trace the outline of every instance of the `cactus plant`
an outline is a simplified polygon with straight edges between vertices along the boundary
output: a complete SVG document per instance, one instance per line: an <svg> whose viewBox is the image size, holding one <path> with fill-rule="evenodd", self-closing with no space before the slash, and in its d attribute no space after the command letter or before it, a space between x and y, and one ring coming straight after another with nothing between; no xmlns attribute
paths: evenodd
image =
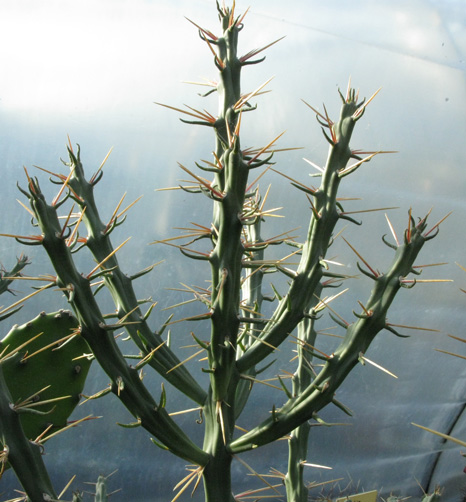
<svg viewBox="0 0 466 502"><path fill-rule="evenodd" d="M10 385L7 385L3 369L5 364L9 364L13 358L18 363L17 351L7 345L1 347L0 354L0 445L2 449L0 456L0 478L2 477L4 470L11 465L31 497L38 499L45 494L54 494L52 485L41 457L40 445L29 440L24 433L17 403L10 393L10 388L14 386L10 379ZM0 278L0 294L9 291L9 286L15 277L20 277L22 269L28 264L27 256L21 256L12 270L8 272L3 268ZM4 320L22 308L22 301L18 301L11 306L3 309L0 315L0 319ZM35 393L32 389L34 382L33 378L30 383L28 396ZM16 344L16 348L20 349L20 344ZM18 341L13 339L13 343Z"/></svg>
<svg viewBox="0 0 466 502"><path fill-rule="evenodd" d="M20 411L21 421L26 436L31 439L37 438L48 428L50 433L67 426L67 420L78 403L82 393L91 362L90 358L85 356L89 350L84 340L73 333L78 327L77 321L68 310L49 314L43 312L34 319L21 326L14 326L0 343L0 352L7 351L12 354L1 363L4 377L14 401ZM30 402L21 405L27 398ZM37 404L33 407L28 407L33 403ZM39 406L39 402L45 403Z"/></svg>
<svg viewBox="0 0 466 502"><path fill-rule="evenodd" d="M94 502L108 502L109 498L114 492L108 493L107 478L112 475L107 476L99 475L96 483L86 483L89 484L95 485L95 492L92 494ZM74 492L72 502L83 502L84 498L84 492Z"/></svg>
<svg viewBox="0 0 466 502"><path fill-rule="evenodd" d="M196 25L200 36L214 54L219 80L211 89L218 94L219 110L216 116L204 111L174 108L190 117L186 122L211 128L216 138L213 159L197 166L214 177L211 182L181 165L195 184L184 190L205 195L212 201L213 213L210 227L198 225L178 248L187 257L207 263L211 271L211 287L194 297L207 306L207 311L187 320L207 320L210 324L210 338L193 333L194 340L205 353L210 384L207 390L202 389L161 336L169 321L157 332L149 328L147 321L153 305L143 314L132 286L132 282L150 269L130 277L124 274L115 255L122 246L114 247L109 236L123 219L118 206L108 223L102 223L94 197L94 187L102 178L102 168L86 181L79 146L76 152L69 144L69 174L54 174L54 180L62 187L52 203L47 202L37 178L27 176L27 189L20 189L28 199L41 234L20 242L43 246L55 271L54 284L63 292L75 315L79 326L76 332L85 342L111 382L110 389L134 417L134 426L144 428L158 445L194 465L179 487L177 498L191 485L196 489L202 478L206 501L240 501L246 494L234 496L231 475L231 463L241 454L290 435L289 472L284 477L289 501L301 502L308 499L301 472L307 456L308 421L319 421L318 412L331 403L347 411L335 398L335 392L355 366L366 361L365 354L376 335L383 329L400 335L387 321L387 313L400 288L411 288L416 280L408 277L424 244L438 233L439 222L428 229L426 216L416 221L409 210L408 225L401 242L394 234L394 243L384 242L394 250L393 261L382 274L371 267L348 242L364 264L359 270L373 281L372 291L353 322L337 320L344 330L343 339L330 355L315 349L314 322L318 313L329 305L321 295L322 290L347 277L330 270L326 257L337 223L344 219L354 222L343 209L337 194L342 180L381 152L360 152L349 147L352 133L376 93L369 100L361 100L349 83L346 94L340 93L342 104L339 119L334 123L327 114L313 109L330 145L327 163L321 171L321 183L318 189L293 180L293 185L307 195L311 205L308 231L303 243L291 242L285 237L265 239L261 236L261 222L267 215L264 196L250 179L251 171L270 166L278 137L262 148L245 150L240 141L242 117L254 108L250 103L262 90L264 85L245 95L241 90L241 72L246 66L263 61L253 59L266 48L254 50L242 56L238 55L238 41L245 15L236 15L234 5L229 9L216 3L222 30L219 36ZM291 392L281 380L286 397L284 405L263 411L263 421L246 432L236 433L235 426L266 359L296 330L300 357ZM151 367L201 407L205 425L204 440L201 447L184 432L168 413L165 389L158 400L150 393L142 379L142 367ZM275 307L271 317L261 315L263 279L266 272L283 273L290 284L284 295L274 290ZM293 246L300 263L295 269L285 265L283 260L265 260L264 253L268 247L284 241ZM135 366L128 362L114 336L114 331L125 327L140 352L139 361ZM111 292L118 321L109 324L95 297L95 280ZM78 271L73 254L87 248L97 260L97 266L88 274ZM63 225L58 214L69 197L80 207L78 220L73 222L74 208L70 209ZM311 360L317 356L324 366L318 371ZM86 225L87 237L80 235L80 222ZM31 500L43 500L28 492Z"/></svg>
<svg viewBox="0 0 466 502"><path fill-rule="evenodd" d="M0 343L0 405L2 409L0 416L0 444L2 448L0 471L0 479L4 470L11 465L30 496L43 496L44 493L53 496L53 489L41 457L41 450L45 433L49 436L66 427L68 418L79 402L91 361L88 357L84 357L88 351L86 342L73 334L78 326L76 319L67 310L50 314L42 313L34 319L21 326L14 326ZM9 286L15 278L21 277L21 271L28 263L27 256L21 256L11 271L2 270L0 281L0 294L9 291ZM2 311L1 320L5 319L22 308L23 299Z"/></svg>
<svg viewBox="0 0 466 502"><path fill-rule="evenodd" d="M3 472L7 462L11 465L28 495L31 500L35 501L44 500L44 494L49 497L56 498L55 492L42 459L41 445L28 440L22 428L18 413L11 404L14 403L4 378L2 369L0 365L0 440L2 447L2 452L0 472Z"/></svg>
<svg viewBox="0 0 466 502"><path fill-rule="evenodd" d="M0 274L0 294L3 294L4 292L8 292L12 293L9 287L13 281L15 277L21 277L21 272L28 263L28 256L22 255L18 258L14 267L9 271L8 271L2 267Z"/></svg>

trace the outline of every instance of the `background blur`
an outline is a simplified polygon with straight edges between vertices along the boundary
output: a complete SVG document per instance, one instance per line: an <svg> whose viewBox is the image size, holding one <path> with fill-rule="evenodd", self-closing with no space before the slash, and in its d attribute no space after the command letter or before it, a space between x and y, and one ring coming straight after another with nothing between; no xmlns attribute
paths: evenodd
<svg viewBox="0 0 466 502"><path fill-rule="evenodd" d="M346 211L398 206L388 214L401 239L410 206L419 218L432 208L431 225L453 210L437 238L426 246L418 263L449 262L444 266L424 270L423 278L454 278L454 283L421 284L410 291L401 291L391 311L389 322L439 329L439 333L411 330L409 339L398 339L386 331L380 334L367 356L399 376L397 380L370 366L356 368L336 397L355 412L351 420L335 408L324 411L323 418L351 426L312 430L308 462L333 467L329 470L309 468L308 480L320 482L342 478L329 495L335 496L346 487L420 497L423 489L443 485L445 500L458 500L466 484L461 448L411 426L412 421L466 439L466 417L460 418L466 402L466 362L434 351L435 347L465 354L464 347L446 335L464 336L466 274L455 263L466 265L465 239L466 41L466 8L463 0L387 0L319 1L237 0L237 13L250 8L239 43L243 53L287 36L268 50L266 62L243 70L243 91L251 91L274 75L268 89L274 91L257 98L258 110L243 117L242 146L263 146L285 129L278 146L305 148L276 155L276 169L307 184L310 167L302 158L324 165L328 148L311 111L301 99L322 110L322 102L335 120L341 103L336 89L345 91L350 75L354 86L367 98L382 85L382 89L357 126L352 145L354 149L399 151L393 155L379 156L343 182L341 195L363 199L345 203ZM198 159L209 159L214 145L211 130L179 123L179 113L154 105L155 101L182 108L183 103L216 112L216 97L200 99L201 89L185 82L217 79L212 55L185 16L217 34L219 30L214 0L79 0L2 0L0 7L0 193L2 204L0 233L32 234L28 213L15 201L22 198L15 184L26 185L23 166L39 178L44 192L53 196L57 190L35 166L66 173L59 157L66 158L67 135L82 147L82 157L89 177L114 146L96 193L102 215L109 217L125 191L127 204L144 195L112 238L115 246L131 235L132 239L119 253L120 262L129 274L161 260L166 260L137 284L141 296L159 301L152 319L155 330L171 312L162 310L188 298L173 290L181 283L204 285L209 270L188 261L173 249L149 243L178 233L173 229L194 222L210 226L209 201L177 191L156 192L158 188L175 186L186 176L177 168L178 161L191 168ZM47 444L46 460L58 492L74 474L78 475L72 489L93 489L83 481L95 481L98 474L113 474L109 487L123 490L112 496L112 501L170 501L173 486L184 476L184 463L154 447L144 431L121 429L114 422L131 422L131 417L112 396L77 409L75 419L92 413L105 417L72 430ZM270 236L301 226L294 234L304 236L310 211L305 197L280 176L270 173L260 182L263 190L271 183L270 207L281 207L285 219L271 221L263 232ZM373 266L383 271L393 254L379 239L389 232L383 211L356 215L365 223L361 227L347 226L344 234ZM31 257L30 275L53 272L42 251L22 246L11 239L0 238L0 260L8 269L22 251ZM281 442L244 457L258 472L286 471L286 442ZM67 308L64 299L56 292L40 296L0 327L2 338L13 323L24 323L40 311ZM332 306L347 320L370 293L370 280L361 278L350 283L351 290ZM266 417L273 404L283 398L258 388L241 424L247 428ZM355 275L355 257L340 238L330 252ZM175 324L172 331L174 345L184 346L192 329L202 333L201 325ZM233 465L237 491L259 485L238 462ZM12 498L17 484L10 471L0 481L0 500ZM108 381L95 366L86 386L89 394L104 388ZM179 422L202 442L202 428L192 414L182 415ZM175 411L192 406L173 390L168 393L168 407ZM291 350L280 354L280 368L293 369ZM161 377L148 375L147 380L158 396ZM199 313L198 306L188 306L177 318ZM179 348L180 358L188 357L194 349ZM320 346L331 350L334 340L327 337ZM335 326L325 315L319 328ZM28 284L16 286L20 294L29 293ZM109 300L102 297L103 307L113 310ZM200 364L193 360L189 367L198 372ZM94 266L82 260L84 273ZM200 492L192 500L203 500Z"/></svg>

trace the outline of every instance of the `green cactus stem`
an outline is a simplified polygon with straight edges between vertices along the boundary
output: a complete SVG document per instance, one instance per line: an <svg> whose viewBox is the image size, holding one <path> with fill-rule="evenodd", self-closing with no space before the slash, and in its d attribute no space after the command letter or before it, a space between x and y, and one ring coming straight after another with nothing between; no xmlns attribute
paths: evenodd
<svg viewBox="0 0 466 502"><path fill-rule="evenodd" d="M297 338L298 366L292 378L292 394L294 398L300 395L311 385L313 368L312 362L313 358L312 350L315 345L317 334L314 327L315 318L318 312L319 298L321 297L322 283L316 290L314 299L308 313L308 317L304 318L298 325ZM311 426L307 420L291 432L288 442L288 471L285 478L285 484L287 495L288 502L307 502L309 491L304 482L304 469L308 456L308 443Z"/></svg>
<svg viewBox="0 0 466 502"><path fill-rule="evenodd" d="M17 260L17 262L13 268L9 271L8 271L2 267L0 274L0 295L7 291L10 292L9 287L13 280L11 278L20 276L22 271L25 266L29 264L28 257L22 254Z"/></svg>
<svg viewBox="0 0 466 502"><path fill-rule="evenodd" d="M363 314L353 323L347 326L345 336L337 349L328 359L320 373L300 395L288 400L281 409L277 410L276 417L268 419L229 445L229 450L233 453L239 453L271 442L282 437L292 429L309 420L325 406L333 402L335 392L352 369L358 364L376 335L388 326L386 321L388 310L399 289L408 285L406 278L413 270L414 261L426 241L434 237L437 233L426 232L426 218L421 219L416 225L410 214L409 228L405 233L405 241L397 247L392 264L385 274L378 274L372 277L375 283L370 297L365 305Z"/></svg>
<svg viewBox="0 0 466 502"><path fill-rule="evenodd" d="M329 119L327 125L331 132L330 149L320 188L312 192L314 200L314 206L306 240L303 246L299 266L292 280L288 294L281 300L270 321L264 328L260 337L236 363L240 373L260 362L273 351L273 347L279 346L296 327L303 317L307 307L312 300L314 292L322 278L325 270L321 261L326 255L336 223L343 217L337 198L338 188L343 177L357 168L363 161L356 162L357 166L348 168L346 163L355 156L349 146L352 133L356 122L362 115L365 109L366 103L358 103L356 92L349 88L346 98L342 97L343 102L339 121L335 124Z"/></svg>
<svg viewBox="0 0 466 502"><path fill-rule="evenodd" d="M95 299L91 287L91 280L94 276L85 276L79 273L75 266L66 233L60 226L57 210L61 203L47 204L37 180L29 178L28 191L22 190L28 197L37 222L42 232L40 241L48 255L55 270L57 286L62 289L74 311L80 325L79 333L88 344L95 357L112 382L112 391L147 431L151 433L169 449L178 456L196 464L203 465L207 462L208 456L188 438L169 416L165 409L157 404L141 380L138 369L127 364L116 342L112 332L116 328L107 325Z"/></svg>
<svg viewBox="0 0 466 502"><path fill-rule="evenodd" d="M133 288L133 279L149 272L152 268L147 269L134 277L130 277L122 272L112 245L110 237L112 230L122 223L126 217L121 218L115 213L106 225L101 220L94 196L94 187L101 178L103 173L102 168L88 182L85 177L83 166L80 157L79 144L76 156L70 146L68 149L69 159L68 165L72 174L67 181L72 190L72 196L81 208L84 222L88 231L88 236L84 240L86 245L90 250L98 263L105 261L106 268L111 272L104 274L103 279L107 288L110 292L114 301L118 318L124 320L126 328L131 337L144 356L154 352L148 363L163 377L189 397L199 404L204 404L206 393L181 363L175 355L163 341L160 335L152 331L147 322L147 317L143 315ZM65 182L67 178L63 176L61 181Z"/></svg>
<svg viewBox="0 0 466 502"><path fill-rule="evenodd" d="M54 490L42 458L42 453L41 446L27 439L22 427L19 415L14 408L14 401L11 395L7 384L3 375L2 365L0 365L0 444L2 445L5 456L24 488L31 502L43 502L47 500L55 500L57 496Z"/></svg>
<svg viewBox="0 0 466 502"><path fill-rule="evenodd" d="M262 304L266 300L273 301L273 298L264 297L262 289L263 278L266 273L267 269L255 264L263 263L265 252L265 247L254 247L263 242L261 235L261 229L262 217L254 214L259 211L258 205L259 201L251 198L250 201L252 217L250 223L245 226L245 230L246 240L249 244L243 264L247 275L243 278L242 287L242 313L243 317L242 329L239 335L237 349L237 359L250 347L254 340L254 332L256 328L256 323L261 321ZM256 367L249 368L247 372L243 373L237 387L235 400L236 416L240 416L248 400L252 387L252 383L257 374Z"/></svg>
<svg viewBox="0 0 466 502"><path fill-rule="evenodd" d="M18 277L22 275L21 273L25 266L29 264L28 257L22 254L17 260L17 262L13 268L9 271L8 271L2 267L0 271L0 294L7 292L13 293L9 288L14 279L12 278ZM20 307L15 308L0 316L0 321L5 319L12 315L22 308Z"/></svg>

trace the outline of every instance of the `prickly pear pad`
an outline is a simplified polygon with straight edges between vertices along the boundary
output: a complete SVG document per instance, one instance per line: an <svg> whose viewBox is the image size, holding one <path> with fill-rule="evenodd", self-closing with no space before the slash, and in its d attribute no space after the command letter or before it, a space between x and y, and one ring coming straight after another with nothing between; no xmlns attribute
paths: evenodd
<svg viewBox="0 0 466 502"><path fill-rule="evenodd" d="M67 420L79 401L92 360L82 356L90 352L87 343L78 334L60 342L78 329L78 320L68 311L61 310L60 312L46 314L42 312L36 318L20 326L15 325L0 343L0 354L7 346L6 353L13 354L1 362L4 376L20 416L22 425L27 437L34 440L52 423L52 431L66 426ZM20 406L24 400L36 402L54 399L63 396L70 397L51 403L30 407ZM13 350L40 334L40 335L17 352ZM34 355L37 351L44 347L49 347Z"/></svg>

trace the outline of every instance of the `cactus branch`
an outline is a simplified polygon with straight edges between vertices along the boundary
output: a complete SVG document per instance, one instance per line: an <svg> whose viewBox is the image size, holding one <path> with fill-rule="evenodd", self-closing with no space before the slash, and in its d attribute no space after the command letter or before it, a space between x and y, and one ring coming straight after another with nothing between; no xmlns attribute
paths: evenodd
<svg viewBox="0 0 466 502"><path fill-rule="evenodd" d="M29 497L33 501L39 501L46 500L46 497L50 497L49 501L57 498L42 459L42 454L40 446L28 440L25 435L20 422L19 415L12 405L13 401L3 375L2 367L0 364L0 442L3 446L3 451L8 461L14 470L21 482ZM2 458L2 470L4 463Z"/></svg>
<svg viewBox="0 0 466 502"><path fill-rule="evenodd" d="M136 369L128 366L104 320L90 288L90 281L76 270L70 251L60 233L61 229L55 207L47 204L38 184L37 180L31 180L29 186L29 202L43 234L43 245L57 273L57 285L62 287L77 316L80 326L80 334L87 342L97 360L112 381L112 390L127 408L141 423L144 428L160 440L173 452L183 458L203 466L208 458L204 452L192 443L184 433L172 420L164 409L159 407L140 379ZM162 347L157 353L161 353Z"/></svg>
<svg viewBox="0 0 466 502"><path fill-rule="evenodd" d="M365 312L371 312L371 316L363 316L353 323L348 325L345 336L337 349L328 360L323 368L311 385L295 399L288 400L282 408L277 411L278 420L269 419L231 443L228 447L233 454L248 450L277 439L283 436L305 421L310 419L323 407L332 402L335 391L341 384L353 367L359 362L360 354L364 354L377 333L386 327L386 318L388 310L396 294L401 287L400 278L409 274L416 258L427 239L423 234L427 225L424 218L418 226L411 228L409 241L398 248L391 266L386 272L377 277L371 295L364 308Z"/></svg>
<svg viewBox="0 0 466 502"><path fill-rule="evenodd" d="M145 318L140 310L132 284L133 279L124 274L121 270L115 254L122 245L114 249L109 236L108 225L104 224L100 218L93 192L93 183L86 181L83 167L80 157L80 149L78 145L78 151L76 155L69 149L69 164L72 175L69 179L69 184L78 197L78 203L81 207L83 220L88 230L88 235L86 243L99 264L94 271L103 265L112 270L111 274L104 275L104 282L107 286L114 300L119 318L127 317L127 321L135 324L128 324L126 328L134 342L143 353L147 354L157 347L162 346L148 363L165 378L200 405L205 401L205 393L184 367L179 367L179 370L167 374L172 368L178 365L179 361L170 349L163 344L161 337L150 329ZM117 215L120 203L111 218L115 223L129 207ZM100 166L99 172L103 172Z"/></svg>

